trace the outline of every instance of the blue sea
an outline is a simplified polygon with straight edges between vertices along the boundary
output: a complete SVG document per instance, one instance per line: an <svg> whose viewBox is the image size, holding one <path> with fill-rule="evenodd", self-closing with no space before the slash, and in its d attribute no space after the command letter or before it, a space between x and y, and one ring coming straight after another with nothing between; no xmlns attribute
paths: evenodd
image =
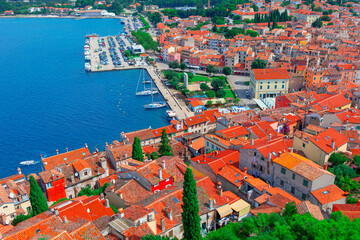
<svg viewBox="0 0 360 240"><path fill-rule="evenodd" d="M56 154L56 148L61 153L67 148L71 150L83 147L86 142L92 152L96 148L104 150L105 142L111 142L120 138L120 133L142 129L150 127L157 128L168 124L165 113L167 108L148 110L142 107L152 101L150 96L135 96L137 82L141 70L118 71L97 73L85 73L84 68L83 46L86 34L95 33L105 36L118 34L124 31L119 19L86 19L82 20L62 19L2 18L0 22L0 133L0 178L16 173L21 161L31 160L40 161L40 155L49 156ZM40 163L29 166L21 166L22 172L26 174L41 171ZM162 96L158 95L154 100L163 100ZM146 78L150 78L146 72Z"/></svg>

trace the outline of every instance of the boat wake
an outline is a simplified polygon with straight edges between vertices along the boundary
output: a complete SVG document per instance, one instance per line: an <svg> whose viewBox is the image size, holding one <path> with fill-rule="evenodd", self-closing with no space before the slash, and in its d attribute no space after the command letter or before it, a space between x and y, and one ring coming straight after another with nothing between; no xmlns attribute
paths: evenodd
<svg viewBox="0 0 360 240"><path fill-rule="evenodd" d="M29 165L34 165L40 163L40 161L28 160L27 161L23 161L19 163L24 166Z"/></svg>

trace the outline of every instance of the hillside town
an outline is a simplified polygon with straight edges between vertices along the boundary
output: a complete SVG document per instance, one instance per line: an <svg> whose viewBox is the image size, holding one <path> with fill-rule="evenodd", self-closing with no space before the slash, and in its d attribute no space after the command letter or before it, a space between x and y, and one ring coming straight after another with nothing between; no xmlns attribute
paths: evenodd
<svg viewBox="0 0 360 240"><path fill-rule="evenodd" d="M210 236L232 224L260 218L267 214L287 215L291 205L298 215L311 217L315 221L331 221L338 212L355 225L360 217L360 40L360 6L359 2L309 1L269 1L259 0L236 4L225 16L188 15L197 7L167 8L135 2L127 6L128 13L121 12L122 17L133 14L145 26L139 31L149 35L157 44L156 49L145 47L153 65L161 72L161 80L182 103L182 107L192 113L183 118L171 117L167 126L124 132L119 125L119 138L105 144L105 149L90 149L86 143L81 149L59 148L54 156L41 156L42 171L25 176L20 168L14 170L14 175L0 179L0 239L119 239L123 240L144 239L152 235L172 239L189 239L188 226L190 222L185 221L189 181L193 179L198 213L199 236L205 239L221 239ZM115 16L104 10L95 10L90 6L72 12L78 16ZM72 14L59 7L43 7L48 12ZM204 11L221 11L209 1L203 7ZM356 235L346 235L343 239L356 239ZM136 34L132 34L134 39L140 41ZM106 2L94 3L109 6ZM34 7L31 11L43 11Z"/></svg>

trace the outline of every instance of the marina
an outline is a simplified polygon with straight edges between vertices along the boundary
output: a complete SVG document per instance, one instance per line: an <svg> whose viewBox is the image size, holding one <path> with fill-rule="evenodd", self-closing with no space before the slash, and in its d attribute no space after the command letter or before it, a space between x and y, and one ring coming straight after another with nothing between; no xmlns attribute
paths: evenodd
<svg viewBox="0 0 360 240"><path fill-rule="evenodd" d="M152 80L146 80L140 76L137 87L135 91L136 96L142 96L158 94L159 92L164 97L165 101L156 102L152 101L151 103L144 105L144 108L149 109L153 109L165 107L167 104L180 120L194 115L186 106L181 106L181 105L161 79L160 73L156 67L148 64L146 60L147 54L144 54L144 57L135 57L131 59L125 56L125 51L130 49L134 44L130 37L124 34L113 36L109 36L101 37L95 34L86 37L85 46L89 44L89 49L84 49L84 56L90 56L90 63L85 58L85 71L92 72L92 73L109 71L128 70L139 69L146 70L150 76ZM140 91L139 83L144 85L144 89ZM146 84L151 84L151 88L146 88ZM153 82L156 88L152 86ZM143 74L141 70L140 75Z"/></svg>

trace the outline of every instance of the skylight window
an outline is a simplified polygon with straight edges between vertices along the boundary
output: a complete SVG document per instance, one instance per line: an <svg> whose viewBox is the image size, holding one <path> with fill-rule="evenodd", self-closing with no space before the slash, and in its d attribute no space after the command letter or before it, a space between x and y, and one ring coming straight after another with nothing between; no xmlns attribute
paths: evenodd
<svg viewBox="0 0 360 240"><path fill-rule="evenodd" d="M238 173L234 176L239 177L239 173Z"/></svg>
<svg viewBox="0 0 360 240"><path fill-rule="evenodd" d="M235 182L236 183L240 182L239 181L238 178Z"/></svg>
<svg viewBox="0 0 360 240"><path fill-rule="evenodd" d="M87 154L84 152L81 154L85 156Z"/></svg>
<svg viewBox="0 0 360 240"><path fill-rule="evenodd" d="M176 204L180 202L179 201L175 196L173 199Z"/></svg>
<svg viewBox="0 0 360 240"><path fill-rule="evenodd" d="M323 191L322 194L325 194L323 195L330 193L327 189L326 191Z"/></svg>
<svg viewBox="0 0 360 240"><path fill-rule="evenodd" d="M274 152L271 153L275 156L276 156L278 155Z"/></svg>
<svg viewBox="0 0 360 240"><path fill-rule="evenodd" d="M153 211L154 211L155 215L156 213L156 212L154 208L150 209Z"/></svg>
<svg viewBox="0 0 360 240"><path fill-rule="evenodd" d="M64 161L68 160L66 159L68 158L64 157Z"/></svg>

